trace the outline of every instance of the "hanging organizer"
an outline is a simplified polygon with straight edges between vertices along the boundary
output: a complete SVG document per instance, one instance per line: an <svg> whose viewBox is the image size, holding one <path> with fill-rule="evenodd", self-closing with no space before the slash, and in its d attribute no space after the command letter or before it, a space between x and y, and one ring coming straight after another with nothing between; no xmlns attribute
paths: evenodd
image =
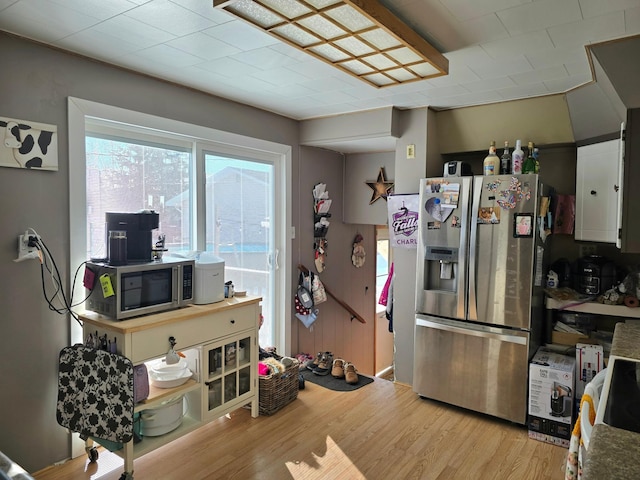
<svg viewBox="0 0 640 480"><path fill-rule="evenodd" d="M326 184L322 183L317 183L313 189L314 207L314 238L315 264L317 272L320 273L325 269L325 265L327 242L326 237L330 223L328 219L332 216L329 211L332 202L326 189Z"/></svg>

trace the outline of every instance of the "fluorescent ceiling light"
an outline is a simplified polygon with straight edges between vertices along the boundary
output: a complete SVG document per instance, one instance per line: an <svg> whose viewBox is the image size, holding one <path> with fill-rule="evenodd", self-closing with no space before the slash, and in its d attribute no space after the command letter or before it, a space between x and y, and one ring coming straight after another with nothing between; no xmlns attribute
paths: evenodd
<svg viewBox="0 0 640 480"><path fill-rule="evenodd" d="M254 25L283 41L316 57L378 88L396 85L440 76L448 74L448 60L429 43L376 0L214 0L214 6L224 10Z"/></svg>

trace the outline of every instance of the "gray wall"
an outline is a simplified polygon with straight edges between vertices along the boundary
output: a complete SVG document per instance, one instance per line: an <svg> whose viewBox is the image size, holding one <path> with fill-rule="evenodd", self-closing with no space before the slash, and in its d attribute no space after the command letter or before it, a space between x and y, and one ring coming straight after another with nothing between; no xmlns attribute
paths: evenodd
<svg viewBox="0 0 640 480"><path fill-rule="evenodd" d="M68 319L49 310L41 292L40 268L36 260L14 264L17 253L17 235L31 227L38 231L50 250L67 285L74 272L69 270L69 204L67 118L67 97L72 96L155 115L293 146L293 178L298 178L298 125L295 121L256 109L71 55L0 33L0 49L3 53L2 84L0 91L0 116L58 125L59 172L31 171L0 167L0 197L2 201L0 252L2 284L0 290L1 322L0 375L3 393L0 397L0 449L30 471L35 471L69 456L69 440L65 430L57 424L55 416L58 356L60 350L69 344L70 330ZM293 202L293 219L299 218L298 204ZM298 185L294 181L292 198L299 198ZM299 250L294 239L293 252Z"/></svg>
<svg viewBox="0 0 640 480"><path fill-rule="evenodd" d="M411 385L413 381L413 368L415 300L416 256L418 252L414 249L401 249L395 248L393 252L394 258L393 315L393 324L395 339L394 371L396 381L406 384ZM395 165L395 194L410 194L419 192L419 179L426 177L427 171L428 150L427 137L427 123L430 115L427 108L401 112L402 135L397 141ZM411 144L415 145L415 159L406 159L406 147Z"/></svg>
<svg viewBox="0 0 640 480"><path fill-rule="evenodd" d="M351 223L374 225L386 225L388 217L387 202L380 199L376 200L373 204L369 204L373 192L366 182L376 182L381 168L384 168L385 180L394 182L395 162L395 152L380 152L378 153L357 153L345 155L344 164L344 222Z"/></svg>

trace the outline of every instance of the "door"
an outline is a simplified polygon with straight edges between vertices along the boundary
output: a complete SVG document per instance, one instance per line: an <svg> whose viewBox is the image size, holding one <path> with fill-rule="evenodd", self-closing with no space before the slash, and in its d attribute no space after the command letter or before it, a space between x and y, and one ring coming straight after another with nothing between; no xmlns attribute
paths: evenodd
<svg viewBox="0 0 640 480"><path fill-rule="evenodd" d="M528 353L529 333L516 330L508 330L431 317L424 315L417 315L415 330L415 357L413 387L415 392L422 396L523 424L526 420L528 367Z"/></svg>
<svg viewBox="0 0 640 480"><path fill-rule="evenodd" d="M471 209L469 292L469 320L490 325L529 329L531 324L531 308L533 289L534 255L537 233L537 203L538 181L537 175L474 176L473 201Z"/></svg>
<svg viewBox="0 0 640 480"><path fill-rule="evenodd" d="M272 161L257 159L245 159L204 150L203 154L206 181L205 196L206 224L206 249L225 260L225 281L232 281L236 291L244 291L248 294L262 297L262 313L264 321L259 333L260 346L276 346L279 330L285 327L274 321L285 316L276 312L276 277L280 275L275 231L276 211L275 165Z"/></svg>
<svg viewBox="0 0 640 480"><path fill-rule="evenodd" d="M419 238L418 243L416 311L449 318L465 319L466 305L466 277L468 244L469 202L472 177L449 177L445 178L422 179L420 186L419 223Z"/></svg>

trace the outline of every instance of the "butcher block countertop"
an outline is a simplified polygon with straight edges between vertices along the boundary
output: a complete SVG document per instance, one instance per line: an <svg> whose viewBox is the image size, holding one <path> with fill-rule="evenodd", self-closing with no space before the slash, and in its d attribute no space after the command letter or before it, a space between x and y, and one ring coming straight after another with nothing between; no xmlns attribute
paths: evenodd
<svg viewBox="0 0 640 480"><path fill-rule="evenodd" d="M602 424L596 424L593 429L583 473L583 480L619 480L640 479L640 434ZM640 359L640 320L629 320L625 323L618 323L615 330L611 354L634 359Z"/></svg>

